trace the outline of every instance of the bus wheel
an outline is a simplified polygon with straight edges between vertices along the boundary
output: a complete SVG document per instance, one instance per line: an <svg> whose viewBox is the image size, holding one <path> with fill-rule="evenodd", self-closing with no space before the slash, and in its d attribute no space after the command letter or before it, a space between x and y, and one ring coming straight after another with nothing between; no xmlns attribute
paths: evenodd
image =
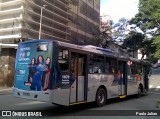
<svg viewBox="0 0 160 119"><path fill-rule="evenodd" d="M140 85L138 88L138 92L136 96L138 98L140 98L142 95L142 90Z"/></svg>
<svg viewBox="0 0 160 119"><path fill-rule="evenodd" d="M101 106L100 107L105 105L106 101L106 92L103 88L99 88L96 95L96 102L97 106Z"/></svg>

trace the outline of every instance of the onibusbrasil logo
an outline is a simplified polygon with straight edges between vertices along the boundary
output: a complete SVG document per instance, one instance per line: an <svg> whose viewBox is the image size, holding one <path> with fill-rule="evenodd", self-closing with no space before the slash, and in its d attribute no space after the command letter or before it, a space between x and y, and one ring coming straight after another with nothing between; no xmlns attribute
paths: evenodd
<svg viewBox="0 0 160 119"><path fill-rule="evenodd" d="M34 111L2 111L2 114L1 115L6 117L15 116L21 116L19 117L28 116L42 116L42 113L37 111L38 112Z"/></svg>

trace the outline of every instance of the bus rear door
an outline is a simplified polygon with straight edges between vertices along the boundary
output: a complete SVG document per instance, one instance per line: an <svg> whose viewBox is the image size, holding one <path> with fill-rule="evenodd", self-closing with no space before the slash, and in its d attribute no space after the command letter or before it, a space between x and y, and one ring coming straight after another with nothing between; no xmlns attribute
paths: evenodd
<svg viewBox="0 0 160 119"><path fill-rule="evenodd" d="M87 56L83 54L73 53L71 53L71 66L70 64L71 70L70 68L72 76L72 77L70 93L70 104L73 104L78 102L82 102L86 101L86 92L85 94L86 86L86 62Z"/></svg>

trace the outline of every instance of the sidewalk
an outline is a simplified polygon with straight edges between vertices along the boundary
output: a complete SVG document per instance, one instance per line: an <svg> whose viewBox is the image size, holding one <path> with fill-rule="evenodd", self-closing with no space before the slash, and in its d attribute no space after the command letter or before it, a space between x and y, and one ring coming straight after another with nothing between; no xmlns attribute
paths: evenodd
<svg viewBox="0 0 160 119"><path fill-rule="evenodd" d="M9 94L13 93L12 92L12 87L5 88L4 86L4 88L0 87L0 95Z"/></svg>

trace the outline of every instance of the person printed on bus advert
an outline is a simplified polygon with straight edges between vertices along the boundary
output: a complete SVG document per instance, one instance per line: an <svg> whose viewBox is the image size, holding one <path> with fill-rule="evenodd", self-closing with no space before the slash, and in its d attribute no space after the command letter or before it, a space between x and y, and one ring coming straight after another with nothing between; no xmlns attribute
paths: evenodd
<svg viewBox="0 0 160 119"><path fill-rule="evenodd" d="M50 69L51 71L50 66L51 58L47 57L46 59L45 66L45 70L42 81L43 85L42 83L43 87L44 92L45 91L49 88L50 76Z"/></svg>
<svg viewBox="0 0 160 119"><path fill-rule="evenodd" d="M32 79L33 81L33 75L35 74L36 70L36 58L32 58L31 61L31 63L29 65L29 69L28 82L25 82L25 86L26 85L30 86L31 89Z"/></svg>
<svg viewBox="0 0 160 119"><path fill-rule="evenodd" d="M33 77L32 86L31 84L31 89L34 90L41 91L41 86L42 88L41 82L44 71L44 68L45 64L44 63L44 59L42 55L39 55L37 59L36 73L35 74Z"/></svg>

